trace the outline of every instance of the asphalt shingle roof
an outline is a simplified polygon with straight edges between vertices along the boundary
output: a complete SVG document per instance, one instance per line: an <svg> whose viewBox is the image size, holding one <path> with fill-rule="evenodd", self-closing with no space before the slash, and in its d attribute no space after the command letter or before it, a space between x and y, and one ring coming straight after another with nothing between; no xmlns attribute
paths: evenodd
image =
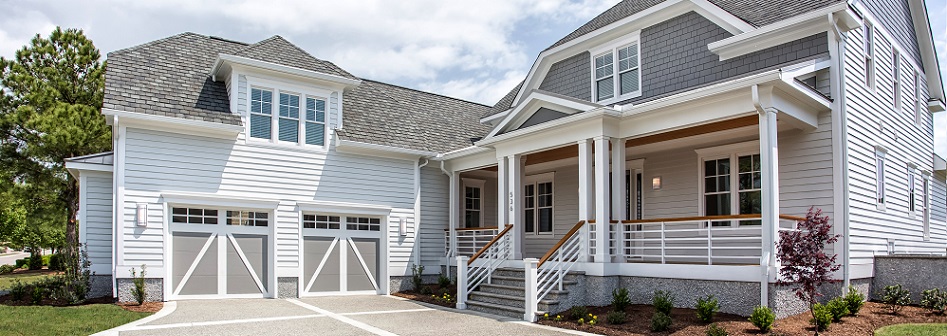
<svg viewBox="0 0 947 336"><path fill-rule="evenodd" d="M389 84L363 79L362 84L344 95L343 128L336 132L340 139L389 146L442 153L470 146L489 132L491 128L479 123L479 118L491 107L479 104Z"/></svg>
<svg viewBox="0 0 947 336"><path fill-rule="evenodd" d="M525 82L525 79L524 79L502 98L482 116L483 118L497 114L505 111L511 108L513 100L520 89L521 89Z"/></svg>
<svg viewBox="0 0 947 336"><path fill-rule="evenodd" d="M321 73L334 75L350 79L357 79L356 77L337 66L331 62L315 58L308 53L280 36L277 35L249 46L241 50L233 55L240 56L258 60L317 72Z"/></svg>

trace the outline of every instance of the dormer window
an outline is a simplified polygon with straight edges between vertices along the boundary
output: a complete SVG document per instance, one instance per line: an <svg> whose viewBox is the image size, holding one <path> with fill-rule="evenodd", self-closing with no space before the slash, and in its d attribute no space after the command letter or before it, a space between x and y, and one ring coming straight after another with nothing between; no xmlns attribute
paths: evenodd
<svg viewBox="0 0 947 336"><path fill-rule="evenodd" d="M270 142L283 144L325 146L327 100L323 97L280 90L252 87L250 94L250 113L248 134L250 138L266 140ZM273 110L273 96L278 97L276 113Z"/></svg>
<svg viewBox="0 0 947 336"><path fill-rule="evenodd" d="M270 139L271 135L272 91L253 88L251 94L250 129L250 136L255 138L266 139Z"/></svg>
<svg viewBox="0 0 947 336"><path fill-rule="evenodd" d="M641 92L640 57L640 46L637 34L598 49L590 50L593 58L593 92L595 101L601 103L608 103L624 99L640 96Z"/></svg>

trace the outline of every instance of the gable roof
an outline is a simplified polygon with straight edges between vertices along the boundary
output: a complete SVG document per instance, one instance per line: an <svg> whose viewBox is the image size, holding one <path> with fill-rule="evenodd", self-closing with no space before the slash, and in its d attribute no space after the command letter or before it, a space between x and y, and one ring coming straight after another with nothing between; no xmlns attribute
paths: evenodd
<svg viewBox="0 0 947 336"><path fill-rule="evenodd" d="M363 79L362 84L343 96L343 127L336 131L339 139L402 148L443 153L470 146L489 132L491 128L479 123L479 119L490 107L476 103L375 81Z"/></svg>
<svg viewBox="0 0 947 336"><path fill-rule="evenodd" d="M253 44L235 53L234 55L277 64L338 76L350 79L357 79L356 77L332 63L328 61L317 59L305 51L278 35Z"/></svg>
<svg viewBox="0 0 947 336"><path fill-rule="evenodd" d="M524 84L526 79L524 79L502 98L481 117L484 118L503 112L511 108L514 99L516 95Z"/></svg>
<svg viewBox="0 0 947 336"><path fill-rule="evenodd" d="M108 53L103 104L103 109L108 109L236 125L241 123L240 117L230 112L226 83L213 81L206 73L220 53L233 53L247 47L247 44L191 33L183 33L141 45Z"/></svg>

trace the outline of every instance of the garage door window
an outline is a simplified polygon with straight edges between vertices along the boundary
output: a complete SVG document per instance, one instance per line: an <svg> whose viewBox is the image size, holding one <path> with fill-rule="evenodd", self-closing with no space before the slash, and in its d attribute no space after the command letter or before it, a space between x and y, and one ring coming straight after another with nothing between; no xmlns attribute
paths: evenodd
<svg viewBox="0 0 947 336"><path fill-rule="evenodd" d="M380 218L360 217L346 217L346 230L372 231L380 231Z"/></svg>
<svg viewBox="0 0 947 336"><path fill-rule="evenodd" d="M268 226L269 222L269 214L265 212L243 211L227 211L227 225L250 226Z"/></svg>
<svg viewBox="0 0 947 336"><path fill-rule="evenodd" d="M172 209L172 222L175 223L198 224L218 224L218 211L216 210L196 208L182 208L176 207Z"/></svg>
<svg viewBox="0 0 947 336"><path fill-rule="evenodd" d="M341 221L339 216L313 215L303 215L303 227L313 229L340 229Z"/></svg>

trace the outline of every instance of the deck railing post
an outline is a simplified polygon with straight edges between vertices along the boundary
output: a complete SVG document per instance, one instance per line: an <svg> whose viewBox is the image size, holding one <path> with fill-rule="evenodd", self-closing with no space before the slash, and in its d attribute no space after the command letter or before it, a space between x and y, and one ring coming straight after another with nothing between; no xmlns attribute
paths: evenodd
<svg viewBox="0 0 947 336"><path fill-rule="evenodd" d="M661 263L664 264L666 263L666 226L665 222L661 222Z"/></svg>
<svg viewBox="0 0 947 336"><path fill-rule="evenodd" d="M535 258L524 258L525 288L525 310L523 318L526 321L531 322L535 322L536 318L536 313L538 309L538 271L537 271L539 260Z"/></svg>
<svg viewBox="0 0 947 336"><path fill-rule="evenodd" d="M456 276L457 291L456 300L457 298L456 308L462 310L467 308L466 304L468 295L467 283L468 277L468 264L469 256L456 256L457 266L457 278Z"/></svg>
<svg viewBox="0 0 947 336"><path fill-rule="evenodd" d="M708 249L707 251L708 265L712 265L713 264L712 259L712 233L711 226L712 228L712 223L708 221L706 224L707 232L707 245Z"/></svg>

